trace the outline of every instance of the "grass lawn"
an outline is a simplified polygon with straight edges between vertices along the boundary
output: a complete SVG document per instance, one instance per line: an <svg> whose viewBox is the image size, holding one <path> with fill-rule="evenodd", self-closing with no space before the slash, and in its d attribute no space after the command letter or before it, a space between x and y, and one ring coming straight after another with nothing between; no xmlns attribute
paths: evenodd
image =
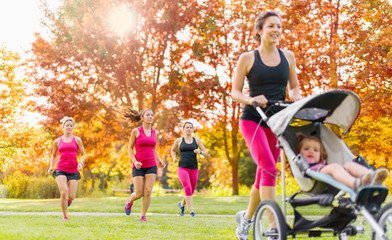
<svg viewBox="0 0 392 240"><path fill-rule="evenodd" d="M0 239L198 239L235 239L235 230L236 226L234 214L239 210L246 209L249 198L244 196L234 197L210 197L194 196L195 211L198 215L193 218L189 216L189 212L183 217L172 215L147 215L147 223L138 221L141 204L141 199L135 202L131 216L122 215L110 216L72 215L72 212L90 212L123 213L126 197L84 198L76 198L70 208L70 220L66 221L62 220L61 214L57 215L0 215ZM0 199L0 211L29 212L60 212L59 199L40 200ZM181 196L154 196L149 209L149 213L159 213L178 214L177 202L181 200ZM301 211L305 215L322 215L327 213L327 209L317 206L308 206ZM370 232L367 226L366 234L351 239L370 239ZM229 215L227 216L200 216L200 214ZM288 206L287 213L292 215L292 209ZM289 216L286 220L290 223L293 217ZM317 239L330 239L328 238L313 238Z"/></svg>
<svg viewBox="0 0 392 240"><path fill-rule="evenodd" d="M249 200L249 196L225 197L214 197L194 196L194 209L197 214L209 214L230 215L234 215L237 211L246 209ZM123 213L126 200L126 197L107 197L103 198L76 198L69 209L70 212L102 212ZM31 199L0 199L0 211L44 212L61 211L59 204L59 199L47 199L43 200ZM179 196L154 196L152 199L148 212L155 213L165 213L174 214L178 213L178 208L177 203L183 198ZM305 215L322 215L328 213L328 210L315 205L303 207L301 212ZM140 212L142 199L135 201L133 208L133 212ZM289 215L293 214L292 208L287 204L287 214ZM280 199L278 203L280 204Z"/></svg>
<svg viewBox="0 0 392 240"><path fill-rule="evenodd" d="M139 222L135 215L127 216L122 216L71 216L68 221L62 220L60 216L0 216L0 225L2 229L0 232L0 239L149 239L235 239L235 219L226 217L197 217L193 218L189 216L184 217L174 216L148 216L148 222Z"/></svg>

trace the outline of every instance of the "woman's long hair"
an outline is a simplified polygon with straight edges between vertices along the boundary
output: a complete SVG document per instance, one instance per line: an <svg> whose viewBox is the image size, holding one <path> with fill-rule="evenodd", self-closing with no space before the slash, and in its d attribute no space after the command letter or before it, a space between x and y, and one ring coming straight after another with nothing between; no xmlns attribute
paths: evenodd
<svg viewBox="0 0 392 240"><path fill-rule="evenodd" d="M131 122L136 122L140 121L142 116L143 116L146 111L153 111L150 109L143 109L142 111L138 112L138 111L131 108L128 108L124 113L124 117L128 118Z"/></svg>

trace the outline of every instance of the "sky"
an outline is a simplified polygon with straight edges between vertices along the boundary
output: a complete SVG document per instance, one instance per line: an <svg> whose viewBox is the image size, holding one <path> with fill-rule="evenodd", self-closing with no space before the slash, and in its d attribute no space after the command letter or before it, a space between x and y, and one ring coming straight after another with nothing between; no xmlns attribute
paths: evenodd
<svg viewBox="0 0 392 240"><path fill-rule="evenodd" d="M7 49L18 53L22 55L25 51L29 50L34 39L34 32L41 32L43 31L40 24L40 20L43 16L42 12L39 8L40 0L0 0L0 44L4 45ZM48 0L48 3L51 8L56 8L59 4L59 0Z"/></svg>

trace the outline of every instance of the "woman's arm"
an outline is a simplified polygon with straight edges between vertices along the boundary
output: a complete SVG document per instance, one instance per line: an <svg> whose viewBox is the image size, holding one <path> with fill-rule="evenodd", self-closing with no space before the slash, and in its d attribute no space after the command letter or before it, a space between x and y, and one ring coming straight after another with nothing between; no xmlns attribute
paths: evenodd
<svg viewBox="0 0 392 240"><path fill-rule="evenodd" d="M84 163L86 159L85 149L82 141L81 138L77 137L76 138L76 142L78 146L78 150L79 149L82 156L81 155L81 160L79 164L78 165L78 170L81 171L82 171L84 164Z"/></svg>
<svg viewBox="0 0 392 240"><path fill-rule="evenodd" d="M178 162L177 161L177 157L176 152L179 146L179 142L181 138L179 138L175 140L171 149L170 153L174 163Z"/></svg>
<svg viewBox="0 0 392 240"><path fill-rule="evenodd" d="M268 101L263 94L255 97L245 96L242 91L243 90L244 82L246 76L249 72L250 71L254 61L254 56L253 52L247 52L242 54L241 54L235 71L234 78L232 86L232 90L231 95L233 100L237 102L247 104L252 106L253 102L257 102L261 107L265 108Z"/></svg>
<svg viewBox="0 0 392 240"><path fill-rule="evenodd" d="M50 163L50 167L48 171L49 174L52 174L53 172L53 167L57 159L58 147L59 139L56 139L53 144L52 157L51 155Z"/></svg>
<svg viewBox="0 0 392 240"><path fill-rule="evenodd" d="M251 102L252 98L248 96L245 96L242 91L243 90L244 82L246 76L248 72L247 66L250 58L249 54L245 53L242 53L238 61L237 66L235 70L233 83L232 86L232 90L231 95L233 100L240 103L251 104Z"/></svg>
<svg viewBox="0 0 392 240"><path fill-rule="evenodd" d="M154 148L154 152L155 158L158 162L159 167L164 168L166 166L165 162L162 161L157 151L156 150L156 145ZM155 130L156 138L157 140L158 138L158 134L160 134L156 131Z"/></svg>
<svg viewBox="0 0 392 240"><path fill-rule="evenodd" d="M196 140L197 146L198 144L199 149L195 149L194 152L194 153L199 154L206 156L208 156L209 155L205 147L202 142L199 138L195 138Z"/></svg>
<svg viewBox="0 0 392 240"><path fill-rule="evenodd" d="M132 130L130 138L128 150L131 160L131 161L135 166L138 169L140 169L142 165L142 163L137 161L135 157L135 153L134 153L133 149L135 145L136 139L138 137L139 133L138 129L136 128Z"/></svg>
<svg viewBox="0 0 392 240"><path fill-rule="evenodd" d="M285 55L289 62L289 74L288 85L289 89L288 94L289 92L289 98L294 101L296 101L300 99L300 95L299 84L296 71L296 65L294 53L288 50L285 50Z"/></svg>

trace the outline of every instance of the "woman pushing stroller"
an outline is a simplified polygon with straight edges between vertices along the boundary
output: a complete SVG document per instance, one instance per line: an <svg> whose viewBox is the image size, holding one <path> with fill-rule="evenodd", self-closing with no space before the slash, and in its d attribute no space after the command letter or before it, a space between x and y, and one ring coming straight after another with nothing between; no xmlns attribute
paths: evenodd
<svg viewBox="0 0 392 240"><path fill-rule="evenodd" d="M377 170L373 171L355 162L346 162L343 166L336 163L326 164L327 154L319 138L298 133L297 136L297 141L296 152L303 155L312 170L332 176L336 180L352 188L356 191L361 187L367 185L381 185L389 173L385 168L378 168Z"/></svg>

